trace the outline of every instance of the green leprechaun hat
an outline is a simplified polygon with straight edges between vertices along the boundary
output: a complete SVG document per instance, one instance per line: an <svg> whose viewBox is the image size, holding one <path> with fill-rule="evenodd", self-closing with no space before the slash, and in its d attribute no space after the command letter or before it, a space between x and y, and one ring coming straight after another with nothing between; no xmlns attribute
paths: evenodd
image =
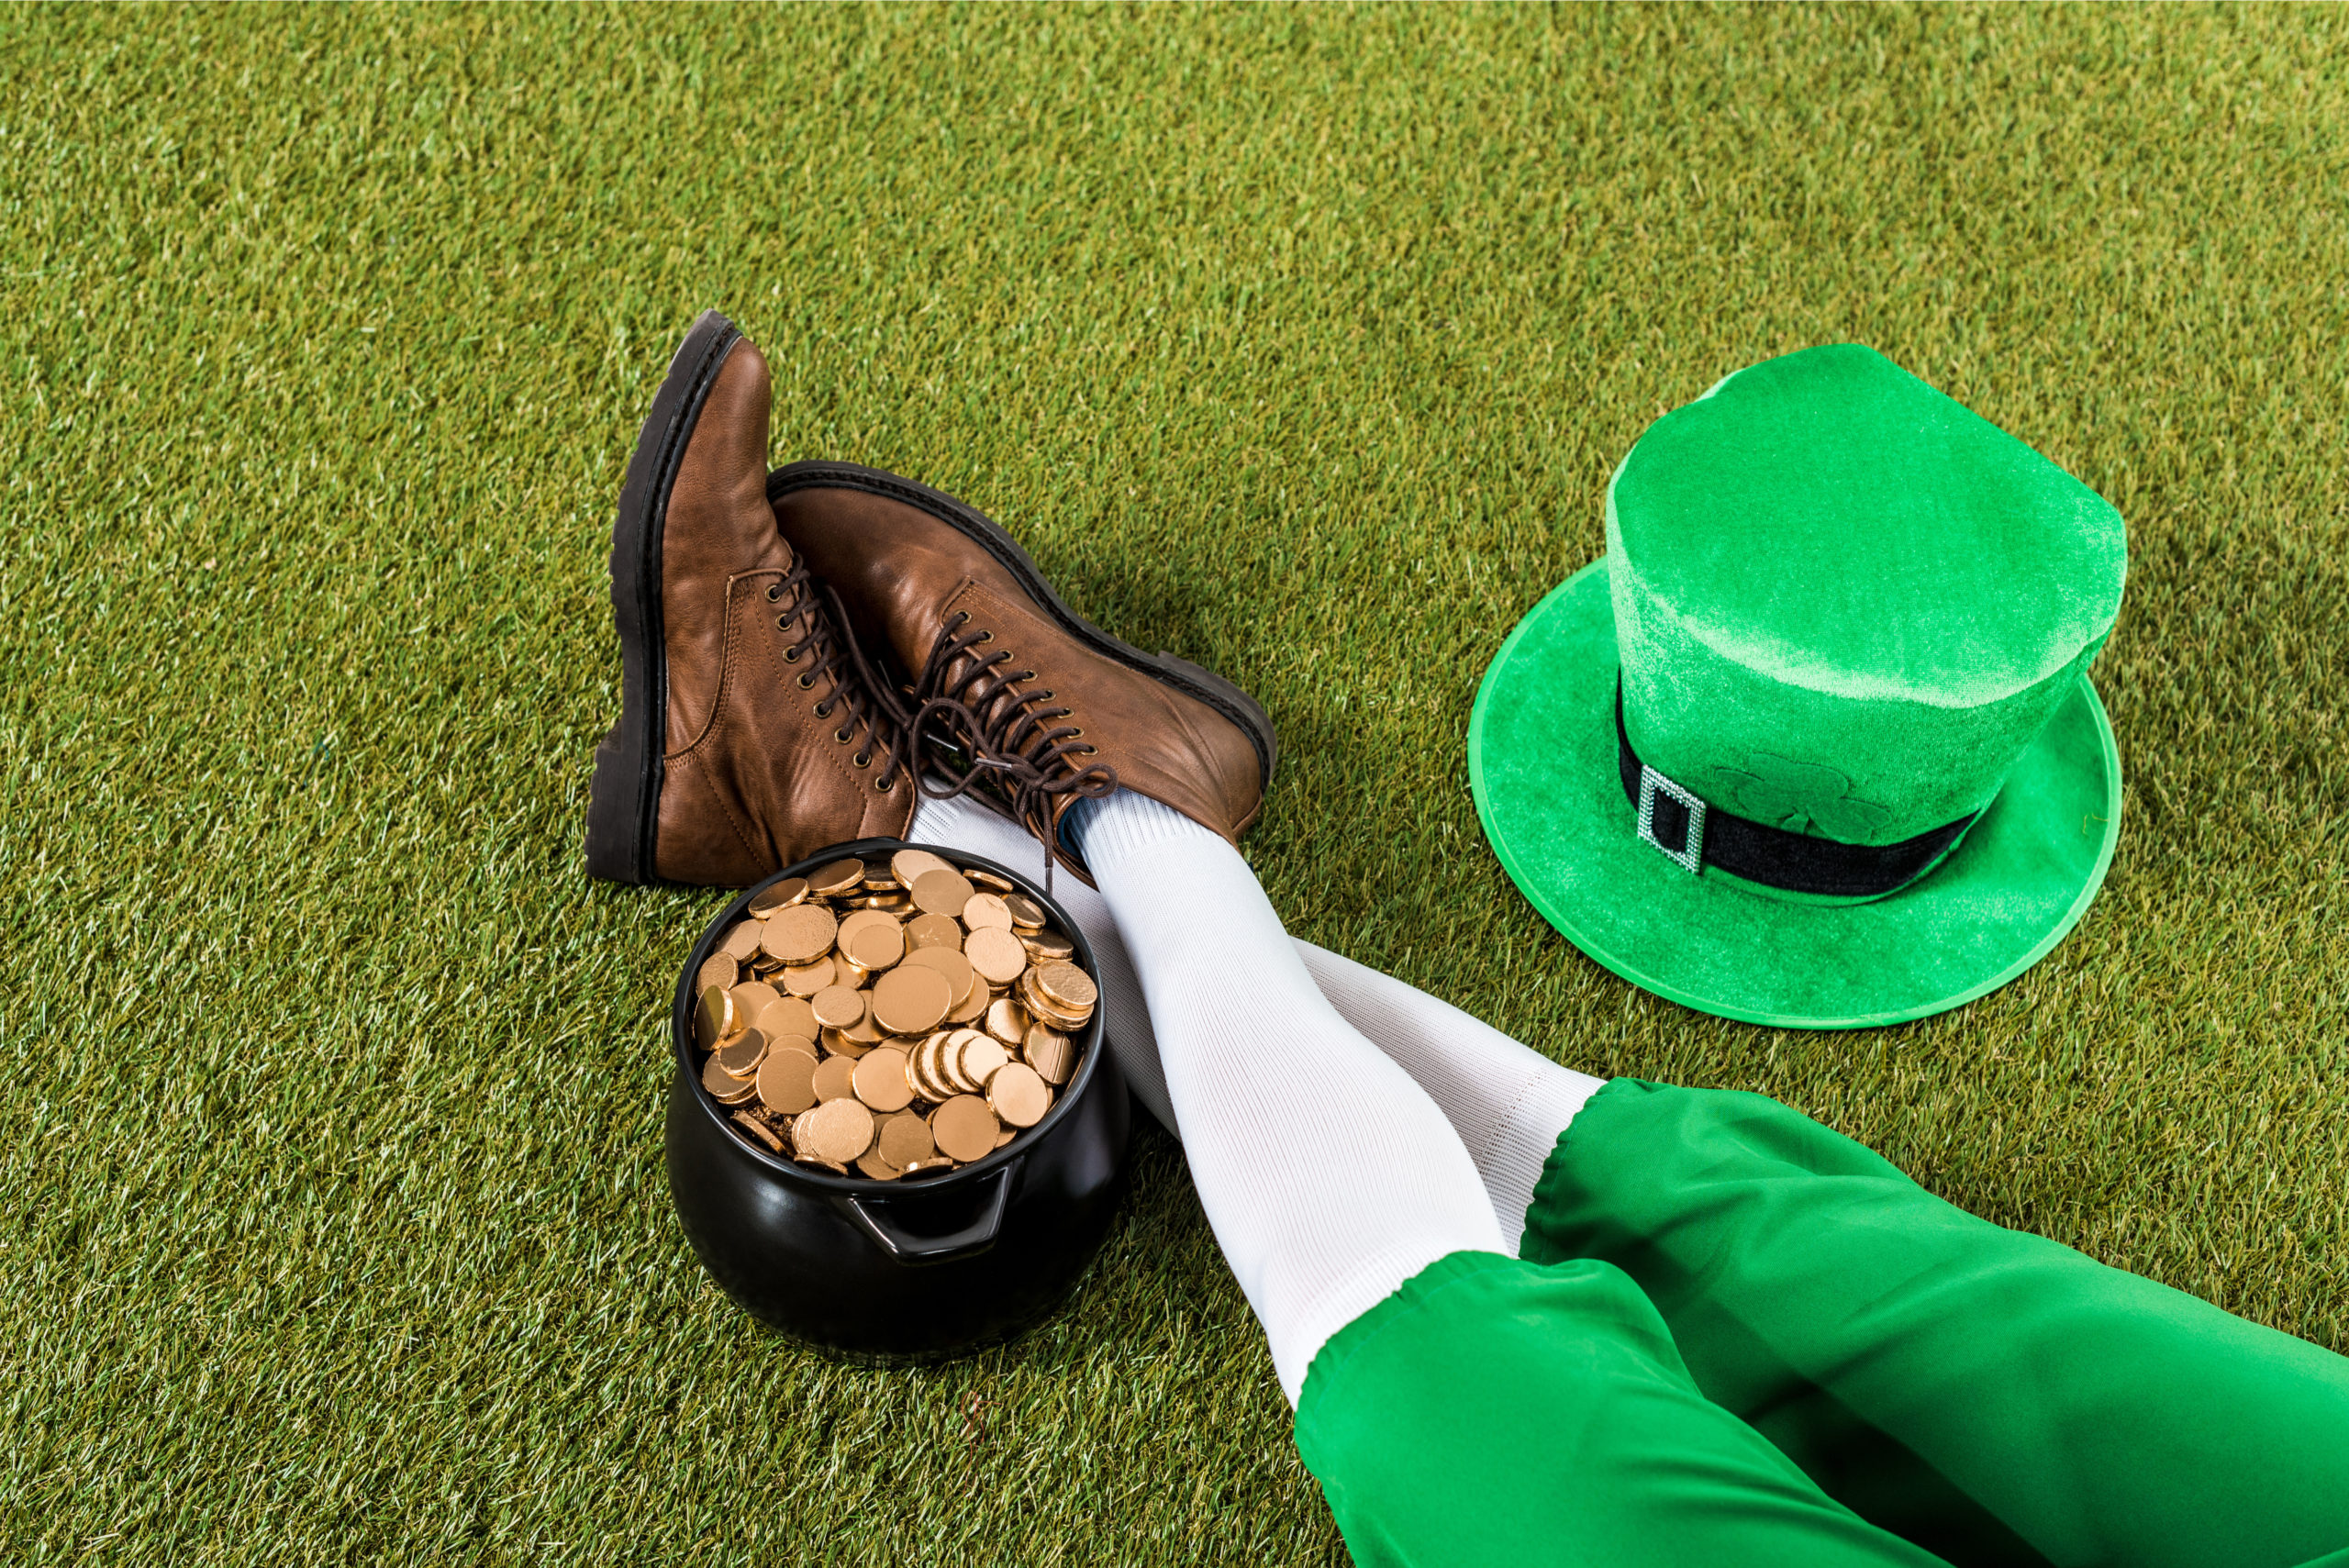
<svg viewBox="0 0 2349 1568"><path fill-rule="evenodd" d="M2126 573L2125 528L2114 507L2059 467L1866 347L1839 344L1797 352L1738 372L1648 428L1617 471L1607 495L1607 554L1553 591L1511 633L1485 675L1469 726L1471 784L1485 829L1508 873L1546 919L1602 965L1659 995L1720 1016L1786 1027L1836 1028L1889 1024L1951 1008L2003 984L2039 960L2080 917L2105 876L2118 833L2121 778L2110 726L2085 672L2113 627Z"/></svg>

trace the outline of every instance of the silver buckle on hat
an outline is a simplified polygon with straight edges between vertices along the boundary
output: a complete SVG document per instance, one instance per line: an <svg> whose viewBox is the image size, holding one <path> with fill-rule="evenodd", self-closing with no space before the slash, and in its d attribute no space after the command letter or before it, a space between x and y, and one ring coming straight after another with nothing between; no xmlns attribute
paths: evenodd
<svg viewBox="0 0 2349 1568"><path fill-rule="evenodd" d="M1708 807L1704 801L1642 762L1639 782L1637 835L1691 874L1700 873L1703 862L1703 847ZM1682 848L1676 851L1661 843L1653 830L1655 796L1660 790L1687 808L1687 823Z"/></svg>

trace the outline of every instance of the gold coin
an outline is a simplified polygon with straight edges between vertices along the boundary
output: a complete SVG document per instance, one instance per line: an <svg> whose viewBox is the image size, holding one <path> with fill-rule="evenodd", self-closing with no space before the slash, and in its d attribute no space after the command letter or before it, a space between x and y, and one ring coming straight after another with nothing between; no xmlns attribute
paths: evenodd
<svg viewBox="0 0 2349 1568"><path fill-rule="evenodd" d="M886 1045L875 1049L855 1062L851 1082L856 1097L875 1111L893 1112L903 1110L913 1099L913 1091L907 1071L907 1060L903 1051Z"/></svg>
<svg viewBox="0 0 2349 1568"><path fill-rule="evenodd" d="M852 901L859 910L899 914L913 907L909 896L902 891L867 894Z"/></svg>
<svg viewBox="0 0 2349 1568"><path fill-rule="evenodd" d="M749 913L756 918L764 919L779 909L801 903L807 896L810 888L806 878L791 877L774 884L753 895L748 906Z"/></svg>
<svg viewBox="0 0 2349 1568"><path fill-rule="evenodd" d="M759 1029L772 1040L785 1037L795 1037L812 1043L818 1039L820 1027L807 1000L796 996L780 996L761 1008L750 1020L751 1025Z"/></svg>
<svg viewBox="0 0 2349 1568"><path fill-rule="evenodd" d="M842 1168L864 1153L873 1142L874 1125L871 1111L854 1098L836 1098L822 1102L796 1119L793 1126L794 1144L801 1156Z"/></svg>
<svg viewBox="0 0 2349 1568"><path fill-rule="evenodd" d="M768 1006L780 999L780 994L765 983L753 980L744 982L732 988L729 994L734 1003L737 1016L747 1026L753 1024L759 1014Z"/></svg>
<svg viewBox="0 0 2349 1568"><path fill-rule="evenodd" d="M971 929L991 929L1010 931L1014 922L1002 896L993 893L977 893L967 902L960 917L965 926Z"/></svg>
<svg viewBox="0 0 2349 1568"><path fill-rule="evenodd" d="M1045 924L1046 915L1041 906L1024 894L1013 893L1004 895L1003 900L1015 928L1029 932L1036 931Z"/></svg>
<svg viewBox="0 0 2349 1568"><path fill-rule="evenodd" d="M985 1015L985 1027L987 1032L1009 1045L1018 1045L1023 1040L1030 1026L1030 1020L1024 1008L1018 1000L1007 995L991 1002Z"/></svg>
<svg viewBox="0 0 2349 1568"><path fill-rule="evenodd" d="M961 950L959 938L954 947L921 947L909 953L904 962L905 965L928 967L943 975L950 984L953 1006L959 1006L968 998L976 983L973 967Z"/></svg>
<svg viewBox="0 0 2349 1568"><path fill-rule="evenodd" d="M978 886L998 894L1008 894L1014 891L1014 884L1008 879L996 873L979 869L973 869L968 873L970 877Z"/></svg>
<svg viewBox="0 0 2349 1568"><path fill-rule="evenodd" d="M938 1044L930 1048L927 1061L929 1083L944 1092L935 1097L936 1103L941 1104L958 1095L974 1092L973 1087L959 1078L952 1070L951 1062L956 1048L955 1031L948 1030Z"/></svg>
<svg viewBox="0 0 2349 1568"><path fill-rule="evenodd" d="M981 1158L993 1150L1001 1127L996 1113L984 1099L967 1094L948 1100L930 1117L930 1131L939 1150L949 1157L965 1162Z"/></svg>
<svg viewBox="0 0 2349 1568"><path fill-rule="evenodd" d="M703 1087L722 1104L731 1106L745 1103L755 1092L755 1083L750 1080L737 1077L725 1071L718 1057L714 1054L705 1065L702 1076Z"/></svg>
<svg viewBox="0 0 2349 1568"><path fill-rule="evenodd" d="M908 1053L907 1072L909 1082L919 1098L937 1105L952 1097L955 1091L941 1080L937 1063L939 1053L943 1050L947 1033L941 1030L932 1034Z"/></svg>
<svg viewBox="0 0 2349 1568"><path fill-rule="evenodd" d="M857 908L841 918L837 937L838 946L843 950L850 948L858 935L868 929L894 928L898 925L897 917L885 910Z"/></svg>
<svg viewBox="0 0 2349 1568"><path fill-rule="evenodd" d="M1074 951L1073 942L1065 935L1047 928L1034 932L1019 932L1023 945L1031 956L1041 962L1072 958Z"/></svg>
<svg viewBox="0 0 2349 1568"><path fill-rule="evenodd" d="M818 1063L811 1053L781 1048L771 1050L758 1070L754 1086L761 1103L770 1110L794 1116L818 1103L812 1081Z"/></svg>
<svg viewBox="0 0 2349 1568"><path fill-rule="evenodd" d="M730 993L713 986L703 990L697 1002L695 1019L696 1042L704 1049L711 1049L719 1040L737 1031L738 1020Z"/></svg>
<svg viewBox="0 0 2349 1568"><path fill-rule="evenodd" d="M867 993L837 983L818 992L809 1000L815 1020L825 1028L845 1030L866 1017Z"/></svg>
<svg viewBox="0 0 2349 1568"><path fill-rule="evenodd" d="M989 987L984 983L974 980L970 995L949 1014L944 1022L956 1025L971 1025L980 1020L995 997Z"/></svg>
<svg viewBox="0 0 2349 1568"><path fill-rule="evenodd" d="M759 952L763 932L763 923L755 920L744 920L730 928L717 950L740 962L746 962Z"/></svg>
<svg viewBox="0 0 2349 1568"><path fill-rule="evenodd" d="M894 877L886 867L876 867L868 865L865 873L861 882L861 888L873 892L896 891L901 885Z"/></svg>
<svg viewBox="0 0 2349 1568"><path fill-rule="evenodd" d="M959 1070L961 1077L976 1090L986 1087L993 1077L1011 1061L1002 1043L989 1036L972 1029L954 1060L954 1064Z"/></svg>
<svg viewBox="0 0 2349 1568"><path fill-rule="evenodd" d="M765 1124L755 1117L745 1112L736 1112L730 1119L778 1155L784 1151L784 1144Z"/></svg>
<svg viewBox="0 0 2349 1568"><path fill-rule="evenodd" d="M1047 1018L1063 1020L1062 1027L1074 1027L1089 1018L1093 1009L1090 1004L1081 1006L1069 1003L1056 996L1043 986L1044 971L1051 965L1038 964L1028 969L1019 982L1023 1000L1030 1004L1030 1010Z"/></svg>
<svg viewBox="0 0 2349 1568"><path fill-rule="evenodd" d="M1015 1062L1003 1066L987 1083L987 1102L1002 1121L1015 1128L1030 1128L1040 1121L1052 1104L1053 1092L1038 1073L1026 1065Z"/></svg>
<svg viewBox="0 0 2349 1568"><path fill-rule="evenodd" d="M748 1078L754 1074L770 1047L769 1038L754 1028L745 1031L738 1039L717 1052L716 1057L727 1073L737 1078Z"/></svg>
<svg viewBox="0 0 2349 1568"><path fill-rule="evenodd" d="M870 1009L871 992L859 993L866 998L867 1009L863 1019L838 1032L853 1042L861 1048L877 1043L886 1037L886 1033L872 1017Z"/></svg>
<svg viewBox="0 0 2349 1568"><path fill-rule="evenodd" d="M837 933L837 921L829 907L805 903L784 909L767 922L761 944L770 956L792 965L807 964L829 951Z"/></svg>
<svg viewBox="0 0 2349 1568"><path fill-rule="evenodd" d="M882 974L872 994L872 1014L874 1023L888 1033L901 1035L923 1034L936 1028L951 1008L952 986L945 975L928 966L907 964Z"/></svg>
<svg viewBox="0 0 2349 1568"><path fill-rule="evenodd" d="M818 1101L828 1101L853 1095L853 1075L858 1063L856 1059L845 1056L832 1056L818 1063L812 1076L812 1085Z"/></svg>
<svg viewBox="0 0 2349 1568"><path fill-rule="evenodd" d="M1018 1134L1019 1129L1007 1126L997 1138L995 1147L999 1150L1010 1142Z"/></svg>
<svg viewBox="0 0 2349 1568"><path fill-rule="evenodd" d="M836 952L833 956L835 970L835 984L859 990L866 988L872 978L872 971L857 963L845 953Z"/></svg>
<svg viewBox="0 0 2349 1568"><path fill-rule="evenodd" d="M923 912L958 917L974 892L970 882L959 873L952 870L931 871L918 878L911 887L914 902Z"/></svg>
<svg viewBox="0 0 2349 1568"><path fill-rule="evenodd" d="M1019 940L1007 929L982 928L971 932L963 945L963 953L976 972L994 984L1007 984L1017 979L1027 966L1027 956Z"/></svg>
<svg viewBox="0 0 2349 1568"><path fill-rule="evenodd" d="M918 849L907 849L897 851L891 857L890 865L892 877L900 886L910 888L918 876L933 871L953 871L953 867L942 858L930 851Z"/></svg>
<svg viewBox="0 0 2349 1568"><path fill-rule="evenodd" d="M825 1029L820 1031L819 1041L824 1051L830 1055L846 1057L852 1060L861 1058L870 1048L869 1043L855 1040L838 1029Z"/></svg>
<svg viewBox="0 0 2349 1568"><path fill-rule="evenodd" d="M720 951L712 953L697 970L694 987L696 995L714 985L721 989L730 989L740 979L740 966L731 955Z"/></svg>
<svg viewBox="0 0 2349 1568"><path fill-rule="evenodd" d="M958 1029L950 1033L945 1043L935 1052L936 1081L949 1086L957 1095L977 1094L982 1086L962 1071L961 1060L969 1031Z"/></svg>
<svg viewBox="0 0 2349 1568"><path fill-rule="evenodd" d="M959 922L951 916L919 914L906 923L904 928L908 952L929 948L948 947L959 952L964 933Z"/></svg>
<svg viewBox="0 0 2349 1568"><path fill-rule="evenodd" d="M851 858L833 862L812 873L807 879L811 892L829 897L847 893L858 886L866 872L862 861Z"/></svg>
<svg viewBox="0 0 2349 1568"><path fill-rule="evenodd" d="M1063 1031L1072 1031L1081 1029L1089 1019L1089 1013L1078 1013L1061 1007L1041 993L1035 983L1035 972L1031 970L1024 973L1015 988L1023 1005L1036 1018Z"/></svg>
<svg viewBox="0 0 2349 1568"><path fill-rule="evenodd" d="M935 1145L926 1120L918 1114L907 1111L882 1118L877 1131L875 1150L882 1158L901 1170L931 1157L935 1152Z"/></svg>
<svg viewBox="0 0 2349 1568"><path fill-rule="evenodd" d="M1074 1064L1074 1046L1068 1035L1040 1022L1030 1024L1023 1043L1023 1052L1026 1062L1046 1083L1057 1086L1066 1082Z"/></svg>
<svg viewBox="0 0 2349 1568"><path fill-rule="evenodd" d="M795 996L807 997L835 982L835 964L829 955L805 965L785 966L779 973L784 988Z"/></svg>
<svg viewBox="0 0 2349 1568"><path fill-rule="evenodd" d="M870 973L888 970L905 957L905 943L902 930L893 919L886 927L868 929L858 932L847 952L852 962Z"/></svg>
<svg viewBox="0 0 2349 1568"><path fill-rule="evenodd" d="M901 1178L903 1171L881 1158L876 1149L870 1149L854 1162L855 1169L862 1174L875 1181L892 1181Z"/></svg>
<svg viewBox="0 0 2349 1568"><path fill-rule="evenodd" d="M1071 1010L1090 1010L1097 1000L1098 991L1094 980L1074 963L1057 962L1041 966L1038 971L1035 984L1045 996Z"/></svg>

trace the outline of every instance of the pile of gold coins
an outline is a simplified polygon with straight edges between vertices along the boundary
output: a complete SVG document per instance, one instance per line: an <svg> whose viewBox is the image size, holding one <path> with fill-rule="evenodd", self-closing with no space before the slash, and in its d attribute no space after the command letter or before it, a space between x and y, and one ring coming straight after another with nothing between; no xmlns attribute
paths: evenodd
<svg viewBox="0 0 2349 1568"><path fill-rule="evenodd" d="M707 1053L700 1080L746 1139L805 1163L882 1181L951 1169L991 1153L1041 1120L1076 1066L1074 1034L1091 1019L1098 990L1040 905L989 871L959 867L930 851L906 849L882 865L847 858L761 891L696 975L695 1042Z"/></svg>

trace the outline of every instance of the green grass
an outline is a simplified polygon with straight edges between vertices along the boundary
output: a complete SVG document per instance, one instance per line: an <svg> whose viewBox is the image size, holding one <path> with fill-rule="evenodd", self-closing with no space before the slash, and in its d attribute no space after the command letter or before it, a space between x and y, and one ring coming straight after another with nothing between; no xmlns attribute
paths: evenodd
<svg viewBox="0 0 2349 1568"><path fill-rule="evenodd" d="M1286 769L1249 852L1296 930L1450 997L1582 1068L1768 1091L1882 1150L1943 1195L2332 1347L2349 1346L2348 496L2341 474L2349 395L2349 17L2337 9L126 10L0 11L0 1095L1 1543L29 1562L1322 1562L1341 1557L1252 1325L1166 1140L1144 1140L1131 1208L1068 1312L1019 1345L932 1372L848 1371L757 1333L700 1274L669 1211L658 1154L663 1008L677 962L720 895L591 885L578 857L591 744L618 708L603 550L627 452L675 337L703 306L727 308L774 360L776 454L874 462L960 493L1019 530L1079 606L1134 642L1182 651L1249 685L1282 728ZM2135 562L2120 628L2097 669L2128 770L2125 826L2109 885L2078 930L2025 979L1949 1017L1860 1036L1777 1032L1702 1018L1626 988L1540 925L1479 840L1462 749L1475 680L1516 617L1600 547L1603 482L1644 423L1744 362L1845 338L1872 343L2084 476L2129 517Z"/></svg>

